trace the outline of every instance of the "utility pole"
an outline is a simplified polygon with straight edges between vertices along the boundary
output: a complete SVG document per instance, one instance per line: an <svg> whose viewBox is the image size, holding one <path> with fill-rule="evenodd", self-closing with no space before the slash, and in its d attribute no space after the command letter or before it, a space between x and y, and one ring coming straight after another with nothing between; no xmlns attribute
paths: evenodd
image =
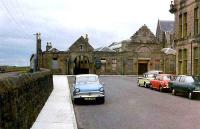
<svg viewBox="0 0 200 129"><path fill-rule="evenodd" d="M39 49L39 45L38 41L41 40L41 33L37 33L33 35L36 35L36 50L35 61L34 72L38 71L39 69L39 68L38 61L39 63L38 58L39 52L38 47Z"/></svg>

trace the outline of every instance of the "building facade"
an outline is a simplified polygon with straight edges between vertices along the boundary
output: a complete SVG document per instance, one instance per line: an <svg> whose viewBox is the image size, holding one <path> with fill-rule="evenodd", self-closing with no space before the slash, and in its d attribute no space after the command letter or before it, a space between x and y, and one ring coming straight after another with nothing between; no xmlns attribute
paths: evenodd
<svg viewBox="0 0 200 129"><path fill-rule="evenodd" d="M168 48L175 49L174 40L174 21L158 20L156 32L156 37L161 45L162 48ZM163 65L163 71L166 73L171 73L175 74L176 68L176 56L171 54L166 55L168 54L163 53L163 59L162 57Z"/></svg>
<svg viewBox="0 0 200 129"><path fill-rule="evenodd" d="M70 75L86 73L104 74L115 75L139 75L150 70L162 70L163 66L162 56L161 49L162 48L156 37L150 30L146 25L143 25L130 39L120 42L120 44L116 43L112 44L108 47L99 48L95 49L92 46L89 42L88 36L84 37L82 36L75 41L69 48L67 51L60 51L55 48L53 48L51 43L47 43L46 51L41 51L41 38L38 39L38 64L40 68L45 68L50 69L55 74L68 74ZM114 45L115 46L112 50L110 47ZM32 55L31 61L35 59Z"/></svg>
<svg viewBox="0 0 200 129"><path fill-rule="evenodd" d="M200 74L200 0L173 0L175 1L171 3L169 11L175 15L175 37L174 41L176 50L177 51L176 60L176 68L177 74L185 74L196 75Z"/></svg>

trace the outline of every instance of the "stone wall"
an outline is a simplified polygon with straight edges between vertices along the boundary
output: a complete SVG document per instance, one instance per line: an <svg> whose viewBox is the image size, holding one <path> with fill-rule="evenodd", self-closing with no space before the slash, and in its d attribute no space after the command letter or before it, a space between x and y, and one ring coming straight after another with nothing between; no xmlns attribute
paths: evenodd
<svg viewBox="0 0 200 129"><path fill-rule="evenodd" d="M4 77L0 78L0 129L30 129L33 123L36 119L39 113L44 105L50 94L53 88L53 81L51 72L46 70L45 71L43 70L44 71L33 73L21 74L17 76L8 77Z"/></svg>

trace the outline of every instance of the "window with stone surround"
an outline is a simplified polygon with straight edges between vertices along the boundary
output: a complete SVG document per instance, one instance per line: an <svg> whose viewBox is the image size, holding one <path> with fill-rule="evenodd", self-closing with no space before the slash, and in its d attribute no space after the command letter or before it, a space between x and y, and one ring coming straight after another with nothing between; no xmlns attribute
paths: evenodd
<svg viewBox="0 0 200 129"><path fill-rule="evenodd" d="M199 16L198 18L199 14L198 15L199 11L199 8L198 7L194 9L194 35L200 34L199 33L199 26L200 28L199 23Z"/></svg>
<svg viewBox="0 0 200 129"><path fill-rule="evenodd" d="M188 12L184 13L183 18L183 37L186 37L187 35L187 13Z"/></svg>
<svg viewBox="0 0 200 129"><path fill-rule="evenodd" d="M178 53L178 60L181 61L182 61L182 49L180 49Z"/></svg>
<svg viewBox="0 0 200 129"><path fill-rule="evenodd" d="M179 17L179 38L182 38L182 14L180 14Z"/></svg>
<svg viewBox="0 0 200 129"><path fill-rule="evenodd" d="M180 49L178 53L178 74L182 74L182 49Z"/></svg>
<svg viewBox="0 0 200 129"><path fill-rule="evenodd" d="M187 53L187 49L184 49L183 52L183 74L187 74L187 58L188 54Z"/></svg>
<svg viewBox="0 0 200 129"><path fill-rule="evenodd" d="M113 59L112 62L112 71L116 71L117 64L117 60L115 59Z"/></svg>
<svg viewBox="0 0 200 129"><path fill-rule="evenodd" d="M105 72L106 70L106 61L107 63L106 59L101 59L101 72Z"/></svg>
<svg viewBox="0 0 200 129"><path fill-rule="evenodd" d="M198 74L198 58L199 60L198 55L198 47L194 47L193 53L194 51L193 58L193 74L196 75Z"/></svg>
<svg viewBox="0 0 200 129"><path fill-rule="evenodd" d="M52 69L59 69L59 65L58 60L57 58L53 58L52 61L52 67L51 65Z"/></svg>
<svg viewBox="0 0 200 129"><path fill-rule="evenodd" d="M128 59L127 68L128 71L131 72L133 71L133 59Z"/></svg>

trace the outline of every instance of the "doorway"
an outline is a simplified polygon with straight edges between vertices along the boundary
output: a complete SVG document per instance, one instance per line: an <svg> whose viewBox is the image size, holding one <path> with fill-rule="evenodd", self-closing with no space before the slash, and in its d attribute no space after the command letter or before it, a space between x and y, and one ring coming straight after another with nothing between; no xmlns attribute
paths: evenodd
<svg viewBox="0 0 200 129"><path fill-rule="evenodd" d="M148 71L148 63L139 63L138 66L138 75L142 75L144 73Z"/></svg>
<svg viewBox="0 0 200 129"><path fill-rule="evenodd" d="M74 69L74 73L75 75L80 74L89 74L89 61L88 57L80 55L81 56L77 56L74 61L75 66Z"/></svg>

